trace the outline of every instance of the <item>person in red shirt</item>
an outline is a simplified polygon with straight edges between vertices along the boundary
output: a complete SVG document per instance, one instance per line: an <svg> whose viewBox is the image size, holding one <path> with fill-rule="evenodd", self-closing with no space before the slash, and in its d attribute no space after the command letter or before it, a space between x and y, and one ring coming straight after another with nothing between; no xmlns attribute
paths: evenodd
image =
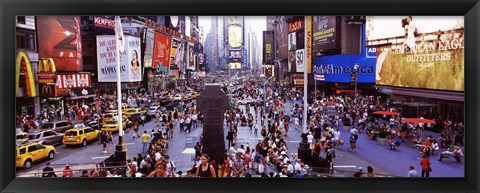
<svg viewBox="0 0 480 193"><path fill-rule="evenodd" d="M422 172L421 177L429 177L430 169L430 163L431 165L429 158L428 160L427 156L423 155L421 161L420 160L420 164L422 167Z"/></svg>
<svg viewBox="0 0 480 193"><path fill-rule="evenodd" d="M63 171L63 176L61 177L73 177L73 172L71 168L70 169L69 164L67 164Z"/></svg>

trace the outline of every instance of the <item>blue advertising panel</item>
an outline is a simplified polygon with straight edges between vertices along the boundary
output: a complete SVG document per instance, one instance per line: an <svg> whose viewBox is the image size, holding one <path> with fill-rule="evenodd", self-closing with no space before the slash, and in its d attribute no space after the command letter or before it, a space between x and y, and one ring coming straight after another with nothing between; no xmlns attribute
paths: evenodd
<svg viewBox="0 0 480 193"><path fill-rule="evenodd" d="M376 58L367 58L362 55L336 55L334 56L314 57L313 62L313 73L321 76L324 82L331 82L346 83L351 82L351 73L355 71L354 67L355 63L359 65L358 72L358 76L357 83L375 83Z"/></svg>
<svg viewBox="0 0 480 193"><path fill-rule="evenodd" d="M243 51L243 59L242 63L243 69L249 69L248 58L248 53L246 49L241 50Z"/></svg>

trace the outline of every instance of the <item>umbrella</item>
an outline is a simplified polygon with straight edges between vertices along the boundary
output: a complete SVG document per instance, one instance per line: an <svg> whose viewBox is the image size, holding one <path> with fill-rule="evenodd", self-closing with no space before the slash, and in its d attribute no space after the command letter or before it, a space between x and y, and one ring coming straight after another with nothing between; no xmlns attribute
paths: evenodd
<svg viewBox="0 0 480 193"><path fill-rule="evenodd" d="M406 118L402 120L402 122L407 123L415 123L413 124L426 123L435 124L437 123L433 120L429 119L413 118Z"/></svg>
<svg viewBox="0 0 480 193"><path fill-rule="evenodd" d="M323 105L334 105L341 104L339 102L331 101L327 101L325 102L320 103Z"/></svg>
<svg viewBox="0 0 480 193"><path fill-rule="evenodd" d="M387 111L377 111L372 113L373 114L388 115L398 116L401 114L397 112Z"/></svg>

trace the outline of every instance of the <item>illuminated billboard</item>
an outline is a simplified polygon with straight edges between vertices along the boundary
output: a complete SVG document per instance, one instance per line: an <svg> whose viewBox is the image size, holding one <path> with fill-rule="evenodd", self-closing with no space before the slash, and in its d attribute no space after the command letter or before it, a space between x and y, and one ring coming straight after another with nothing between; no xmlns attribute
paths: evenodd
<svg viewBox="0 0 480 193"><path fill-rule="evenodd" d="M240 48L242 45L242 30L241 26L229 26L228 29L228 36L229 44L230 48Z"/></svg>
<svg viewBox="0 0 480 193"><path fill-rule="evenodd" d="M462 16L394 16L374 16L372 17L367 17L367 46L370 45L376 46L377 55L376 68L376 83L380 85L385 85L401 87L418 88L457 91L464 91L464 17ZM386 42L394 42L390 44L386 44Z"/></svg>

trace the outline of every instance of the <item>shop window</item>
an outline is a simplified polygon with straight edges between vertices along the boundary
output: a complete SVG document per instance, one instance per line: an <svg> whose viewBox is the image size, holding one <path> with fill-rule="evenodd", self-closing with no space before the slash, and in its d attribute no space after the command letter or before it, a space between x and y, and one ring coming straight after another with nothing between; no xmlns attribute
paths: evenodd
<svg viewBox="0 0 480 193"><path fill-rule="evenodd" d="M26 24L26 17L24 16L17 16L17 23L22 24Z"/></svg>

